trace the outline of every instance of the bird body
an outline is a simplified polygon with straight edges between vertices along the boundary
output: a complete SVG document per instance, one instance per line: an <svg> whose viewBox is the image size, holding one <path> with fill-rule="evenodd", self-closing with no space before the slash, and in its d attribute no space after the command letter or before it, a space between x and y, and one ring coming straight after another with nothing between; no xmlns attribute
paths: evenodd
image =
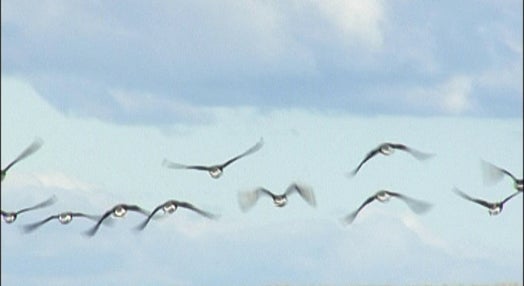
<svg viewBox="0 0 524 286"><path fill-rule="evenodd" d="M515 196L523 192L518 191L512 194L501 201L497 202L490 202L480 199L472 197L458 189L459 188L454 188L453 191L461 197L465 199L483 206L487 208L490 216L497 215L501 213L503 209L504 204Z"/></svg>
<svg viewBox="0 0 524 286"><path fill-rule="evenodd" d="M344 217L342 221L347 224L352 223L360 211L366 206L375 200L379 201L384 203L389 201L393 197L397 198L405 202L412 211L418 214L421 214L427 211L431 208L431 204L423 201L417 200L399 193L394 192L387 190L380 190L370 197L365 200L359 207L359 208L345 217Z"/></svg>
<svg viewBox="0 0 524 286"><path fill-rule="evenodd" d="M78 212L71 212L67 211L69 212L64 212L54 215L48 217L40 221L30 224L24 226L23 228L25 232L29 232L33 231L41 226L54 219L58 220L62 225L68 224L72 221L74 217L82 217L96 221L100 218L97 216L82 213Z"/></svg>
<svg viewBox="0 0 524 286"><path fill-rule="evenodd" d="M243 211L247 211L249 209L257 202L261 195L265 195L271 197L275 206L278 207L283 207L287 204L288 200L288 196L295 192L297 192L308 204L312 206L316 206L316 202L314 194L311 188L296 183L292 183L286 190L283 194L275 194L265 188L261 187L256 188L254 191L240 192L238 196L240 206Z"/></svg>
<svg viewBox="0 0 524 286"><path fill-rule="evenodd" d="M212 219L216 218L217 216L208 212L202 210L194 206L193 204L186 202L175 200L169 200L156 207L148 216L145 221L137 226L137 230L143 230L156 213L161 210L166 214L171 214L175 212L179 207L188 209L197 213L207 218Z"/></svg>
<svg viewBox="0 0 524 286"><path fill-rule="evenodd" d="M130 211L132 211L140 213L146 216L150 215L151 214L142 208L136 205L122 204L118 204L113 207L104 213L97 222L92 228L85 232L85 234L89 236L93 236L98 230L100 226L105 220L111 216L113 216L119 218L123 217Z"/></svg>
<svg viewBox="0 0 524 286"><path fill-rule="evenodd" d="M56 198L57 197L53 196L48 199L47 200L30 207L21 209L17 211L13 212L8 212L1 210L1 215L5 222L8 223L12 223L15 221L19 214L29 211L30 211L46 207L56 202Z"/></svg>
<svg viewBox="0 0 524 286"><path fill-rule="evenodd" d="M197 165L188 165L172 162L166 159L163 160L162 165L168 168L175 169L191 169L196 170L207 171L212 178L217 179L221 177L223 173L225 167L226 167L237 160L243 157L253 153L259 150L263 145L263 138L261 138L259 142L240 155L234 157L221 164L213 165L209 166Z"/></svg>
<svg viewBox="0 0 524 286"><path fill-rule="evenodd" d="M424 160L429 158L433 156L432 154L421 152L412 148L402 144L386 142L381 144L372 150L368 152L364 158L359 164L349 175L354 177L357 173L366 162L378 154L381 154L387 156L393 154L395 150L401 150L410 153L414 157L419 160Z"/></svg>

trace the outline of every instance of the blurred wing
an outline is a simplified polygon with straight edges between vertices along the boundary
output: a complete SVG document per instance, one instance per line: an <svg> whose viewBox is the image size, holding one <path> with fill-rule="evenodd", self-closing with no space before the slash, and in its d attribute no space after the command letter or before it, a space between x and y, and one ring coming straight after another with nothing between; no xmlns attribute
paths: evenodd
<svg viewBox="0 0 524 286"><path fill-rule="evenodd" d="M17 214L23 213L24 212L33 210L46 207L47 206L51 205L56 202L56 196L53 195L53 196L48 199L45 201L31 207L25 208L18 211L17 210Z"/></svg>
<svg viewBox="0 0 524 286"><path fill-rule="evenodd" d="M285 193L287 195L291 194L294 191L298 192L301 197L309 204L312 206L316 206L316 201L312 188L311 188L307 186L299 185L295 183L292 183L287 189Z"/></svg>
<svg viewBox="0 0 524 286"><path fill-rule="evenodd" d="M222 164L222 168L226 167L227 166L237 160L243 157L251 154L261 149L264 143L263 138L261 138L258 143L257 143L253 146L243 153L229 160Z"/></svg>
<svg viewBox="0 0 524 286"><path fill-rule="evenodd" d="M33 223L24 225L22 228L23 232L28 233L33 231L44 224L54 219L58 218L58 215L53 215L43 220Z"/></svg>
<svg viewBox="0 0 524 286"><path fill-rule="evenodd" d="M523 192L519 191L518 191L516 192L504 199L501 203L501 204L505 204L506 202L515 196Z"/></svg>
<svg viewBox="0 0 524 286"><path fill-rule="evenodd" d="M148 211L136 205L128 205L127 208L128 210L137 212L142 214L146 216L148 216L151 214Z"/></svg>
<svg viewBox="0 0 524 286"><path fill-rule="evenodd" d="M474 198L461 191L457 188L454 188L453 191L460 196L465 199L476 203L486 207L489 208L491 207L491 204L486 201L480 199Z"/></svg>
<svg viewBox="0 0 524 286"><path fill-rule="evenodd" d="M515 176L508 171L483 160L481 160L481 166L483 177L483 182L487 185L492 185L502 179L504 175L508 175L510 177L515 181L517 180Z"/></svg>
<svg viewBox="0 0 524 286"><path fill-rule="evenodd" d="M504 174L504 172L498 167L486 161L482 160L481 161L481 167L483 178L483 182L487 185L492 185L499 181L503 178Z"/></svg>
<svg viewBox="0 0 524 286"><path fill-rule="evenodd" d="M371 197L370 197L363 202L359 208L342 219L345 224L351 224L354 220L358 214L364 207L370 203L375 200L375 195Z"/></svg>
<svg viewBox="0 0 524 286"><path fill-rule="evenodd" d="M113 209L110 209L104 213L93 227L87 230L87 231L83 233L88 236L94 236L98 230L101 224L113 213Z"/></svg>
<svg viewBox="0 0 524 286"><path fill-rule="evenodd" d="M393 148L405 151L409 153L414 157L419 160L425 160L430 158L434 156L434 154L427 153L423 152L417 150L406 146L402 144L391 144L391 145Z"/></svg>
<svg viewBox="0 0 524 286"><path fill-rule="evenodd" d="M31 145L30 145L16 158L2 171L5 172L15 164L20 161L37 151L39 149L40 149L43 144L43 140L40 138L36 138Z"/></svg>
<svg viewBox="0 0 524 286"><path fill-rule="evenodd" d="M81 213L72 213L71 215L74 217L84 217L91 220L96 221L98 221L100 218L100 216L87 214Z"/></svg>
<svg viewBox="0 0 524 286"><path fill-rule="evenodd" d="M147 218L141 223L134 228L139 231L140 231L144 229L150 221L155 214L161 209L164 207L164 204L161 205L156 207L151 214L149 214Z"/></svg>
<svg viewBox="0 0 524 286"><path fill-rule="evenodd" d="M351 176L355 176L360 169L363 165L365 163L370 159L375 156L375 155L379 153L379 148L377 148L369 152L368 153L366 156L353 171L348 174Z"/></svg>
<svg viewBox="0 0 524 286"><path fill-rule="evenodd" d="M404 201L412 211L418 214L421 214L426 212L430 210L432 206L430 203L423 201L411 198L407 196L395 193L395 195L394 196Z"/></svg>
<svg viewBox="0 0 524 286"><path fill-rule="evenodd" d="M194 166L181 164L169 161L170 160L164 159L162 163L163 166L167 168L176 169L192 169L208 171L210 170L210 167L204 166Z"/></svg>
<svg viewBox="0 0 524 286"><path fill-rule="evenodd" d="M254 191L250 191L240 192L238 194L238 199L239 205L242 211L245 212L249 210L257 201L259 197L259 190L261 189L258 189Z"/></svg>
<svg viewBox="0 0 524 286"><path fill-rule="evenodd" d="M177 204L181 207L186 208L192 210L205 217L212 219L216 218L216 215L215 215L199 209L197 208L193 205L189 203L185 202L180 202Z"/></svg>

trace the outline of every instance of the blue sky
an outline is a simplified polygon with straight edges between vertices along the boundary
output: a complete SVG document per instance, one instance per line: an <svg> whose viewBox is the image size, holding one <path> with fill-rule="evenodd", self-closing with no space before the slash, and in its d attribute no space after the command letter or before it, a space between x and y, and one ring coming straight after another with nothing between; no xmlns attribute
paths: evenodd
<svg viewBox="0 0 524 286"><path fill-rule="evenodd" d="M19 217L14 225L2 224L2 284L45 285L142 284L185 285L317 285L459 283L523 282L522 194L509 202L498 217L489 217L487 210L459 198L451 190L455 186L476 197L497 201L507 196L514 190L507 179L491 187L483 184L480 163L481 158L522 176L523 116L523 86L522 1L446 1L437 3L401 1L285 1L165 2L2 1L2 130L2 168L38 136L45 142L41 150L11 169L2 184L2 209L13 210L34 204L54 194L59 199L55 205ZM221 217L212 222L182 210L162 220L154 221L138 236L130 230L143 219L133 213L88 239L80 234L93 224L79 219L64 227L53 221L31 234L21 234L19 226L68 209L98 214L120 202L136 203L149 210L169 199L185 200ZM319 205L314 209L293 195L285 208L277 209L264 197L246 214L238 208L237 193L262 186L278 193L295 181L312 186ZM338 220L358 207L370 195L384 187L434 204L429 214L415 216L401 201L369 205L351 226L343 227ZM198 171L166 169L160 165L164 158L180 163L209 164L222 162L254 145L263 136L265 144L261 150L232 164L217 181ZM385 141L400 142L437 156L422 163L403 153L371 159L352 180L346 176L372 148Z"/></svg>

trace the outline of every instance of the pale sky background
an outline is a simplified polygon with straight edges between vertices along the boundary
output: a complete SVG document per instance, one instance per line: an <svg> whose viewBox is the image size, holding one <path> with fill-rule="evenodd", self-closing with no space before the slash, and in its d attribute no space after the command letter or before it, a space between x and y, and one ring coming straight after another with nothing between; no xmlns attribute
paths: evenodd
<svg viewBox="0 0 524 286"><path fill-rule="evenodd" d="M1 1L1 161L2 169L38 136L45 140L41 150L12 168L2 183L1 204L3 210L14 210L36 204L54 194L59 200L50 207L21 215L13 225L1 224L1 285L310 285L389 285L461 283L523 283L523 194L508 202L500 215L491 217L483 207L461 199L451 191L455 186L475 197L493 201L501 200L515 191L507 178L492 186L484 185L480 165L481 158L523 177L523 22L522 1L221 1L161 2ZM131 231L144 218L134 212L110 226L103 225L92 239L81 234L94 224L79 217L67 226L52 221L30 234L22 234L20 226L66 210L100 214L119 202L134 203L151 210L168 199L184 200L221 217L213 222L183 209L164 219L152 221L141 234ZM295 180L313 187L318 205L314 209L294 194L285 208L276 208L264 197L247 213L240 211L237 193L263 186L279 194ZM432 211L418 217L400 201L374 202L363 210L352 225L344 226L338 222L379 189L387 189L433 203ZM199 171L167 169L161 166L162 159L191 164L219 164L252 146L263 136L265 144L261 150L230 165L218 181ZM437 156L423 163L402 152L371 159L353 179L346 176L372 148L385 141L400 142Z"/></svg>

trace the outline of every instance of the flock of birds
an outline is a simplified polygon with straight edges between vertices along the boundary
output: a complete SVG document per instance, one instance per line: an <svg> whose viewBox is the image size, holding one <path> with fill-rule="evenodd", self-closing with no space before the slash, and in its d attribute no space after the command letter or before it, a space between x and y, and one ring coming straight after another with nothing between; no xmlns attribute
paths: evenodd
<svg viewBox="0 0 524 286"><path fill-rule="evenodd" d="M168 200L160 205L150 212L137 205L131 204L118 204L106 211L101 215L95 215L69 211L55 214L36 222L22 226L24 232L31 232L53 220L57 220L62 224L68 224L76 217L81 217L94 221L95 225L84 233L89 236L95 235L102 224L109 223L108 219L112 217L118 218L123 217L130 211L142 214L146 219L135 228L139 231L144 229L152 219L158 218L158 212L162 211L164 215L173 213L179 208L187 209L209 219L215 219L219 216L200 209L188 202L173 200ZM316 202L313 190L309 186L293 183L281 194L276 194L263 187L259 187L251 191L239 192L238 197L239 206L243 212L248 211L263 196L270 197L276 207L285 207L289 196L296 193L311 206L316 207ZM458 196L487 208L490 215L497 215L502 211L504 204L517 195L523 192L523 178L519 179L507 170L482 160L482 165L485 182L495 183L505 177L510 178L516 191L501 201L495 202L489 202L482 199L472 197L456 188L452 189ZM427 212L431 207L430 203L388 190L380 190L369 197L353 212L342 218L342 223L351 224L362 210L373 201L386 202L393 198L401 200L415 213L420 214ZM262 138L260 141L244 152L220 164L208 166L200 165L188 165L177 163L164 159L162 165L167 168L206 171L212 178L217 179L223 174L225 168L234 162L261 149L264 143ZM390 156L397 150L403 151L408 153L418 160L425 160L431 158L433 154L425 153L402 144L390 143L384 143L369 151L354 170L347 175L351 177L355 176L366 162L378 155ZM56 201L56 196L52 197L38 204L15 211L10 212L1 210L1 216L6 223L14 223L19 214L49 206ZM22 160L34 153L43 145L43 141L38 138L17 157L1 171L1 180L3 181L9 169Z"/></svg>

